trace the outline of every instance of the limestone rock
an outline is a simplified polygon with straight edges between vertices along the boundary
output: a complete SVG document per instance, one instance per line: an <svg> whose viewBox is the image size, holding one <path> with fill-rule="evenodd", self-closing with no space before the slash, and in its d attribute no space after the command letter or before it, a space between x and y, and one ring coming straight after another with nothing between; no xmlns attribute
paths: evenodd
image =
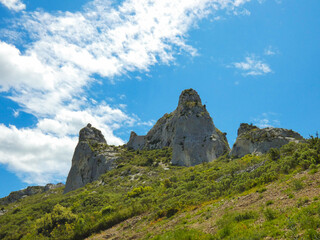
<svg viewBox="0 0 320 240"><path fill-rule="evenodd" d="M303 137L301 135L294 131L281 128L273 128L269 127L267 128L261 129L255 126L244 123L243 122L238 130L238 136L236 141L229 156L238 157L242 157L247 154L263 154L267 152L272 148L279 148L284 145L290 142L297 142L303 141Z"/></svg>
<svg viewBox="0 0 320 240"><path fill-rule="evenodd" d="M138 136L133 130L130 135L130 137L129 141L126 145L129 149L133 149L137 150L138 149L142 149L144 147L145 143L145 136Z"/></svg>
<svg viewBox="0 0 320 240"><path fill-rule="evenodd" d="M46 185L45 184L44 191L45 192L46 192L50 190L53 190L57 188L63 187L66 186L62 183L54 184L50 184L50 183Z"/></svg>
<svg viewBox="0 0 320 240"><path fill-rule="evenodd" d="M80 130L79 137L79 141L88 141L94 143L107 143L103 135L100 130L97 129L93 127L92 126L89 122L87 125L87 126Z"/></svg>
<svg viewBox="0 0 320 240"><path fill-rule="evenodd" d="M202 105L201 99L196 91L192 89L188 89L183 91L180 96L178 106L176 110L169 114L166 114L158 120L154 127L150 130L146 136L138 136L134 133L132 133L129 141L127 147L135 149L160 149L164 147L173 147L173 153L172 164L183 166L193 166L205 162L209 162L228 152L229 148L225 134L221 133L214 125L211 117L206 109L205 105Z"/></svg>
<svg viewBox="0 0 320 240"><path fill-rule="evenodd" d="M0 204L6 205L17 201L23 198L37 194L43 193L53 189L59 188L64 186L64 184L63 183L59 183L57 184L48 184L45 186L32 186L28 187L25 189L18 191L11 192L7 197L0 199Z"/></svg>
<svg viewBox="0 0 320 240"><path fill-rule="evenodd" d="M105 172L114 168L115 166L115 161L118 157L118 152L113 148L115 147L108 146L106 141L100 130L97 129L88 124L85 128L81 129L79 135L79 141L76 147L72 160L72 165L67 179L65 188L64 193L74 190L83 186L98 179L100 175L104 174Z"/></svg>

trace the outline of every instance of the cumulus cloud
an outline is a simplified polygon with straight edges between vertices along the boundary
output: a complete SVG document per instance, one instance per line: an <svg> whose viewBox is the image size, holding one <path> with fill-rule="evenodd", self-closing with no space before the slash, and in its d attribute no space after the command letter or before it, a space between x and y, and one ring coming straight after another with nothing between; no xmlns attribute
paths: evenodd
<svg viewBox="0 0 320 240"><path fill-rule="evenodd" d="M28 183L32 183L45 184L53 180L60 181L64 181L70 167L69 162L65 160L65 156L72 156L72 152L75 145L76 139L68 137L55 137L45 134L39 130L23 129L18 129L14 126L7 127L2 124L1 123L0 128L1 135L0 136L0 163L5 164L9 167L9 169L15 172Z"/></svg>
<svg viewBox="0 0 320 240"><path fill-rule="evenodd" d="M261 60L260 60L254 55L253 55L245 58L245 60L241 62L236 62L232 64L233 67L241 71L242 71L242 75L247 76L253 76L264 75L272 72L272 71L269 65Z"/></svg>
<svg viewBox="0 0 320 240"><path fill-rule="evenodd" d="M197 21L211 14L221 11L234 14L245 10L240 7L251 0L164 0L160 1L152 0L126 0L117 6L106 0L95 0L84 6L83 11L48 13L43 11L25 12L16 25L32 40L26 43L22 52L14 45L0 40L0 91L20 106L19 110L32 114L39 122L33 127L19 129L14 126L0 125L1 132L0 163L5 164L19 175L26 182L39 184L63 180L68 172L79 129L89 122L101 130L110 144L123 144L123 140L115 135L114 131L122 127L149 126L154 122L142 122L139 117L125 112L125 105L111 105L98 99L92 99L86 91L96 80L91 76L98 75L102 85L104 80L115 82L114 78L134 71L148 71L154 64L169 64L173 62L176 54L183 52L195 56L197 51L187 43L187 32L196 25ZM13 2L22 9L21 2L0 0L3 3Z"/></svg>
<svg viewBox="0 0 320 240"><path fill-rule="evenodd" d="M25 9L26 7L26 5L19 0L0 0L0 4L1 3L9 9L15 11L20 11Z"/></svg>

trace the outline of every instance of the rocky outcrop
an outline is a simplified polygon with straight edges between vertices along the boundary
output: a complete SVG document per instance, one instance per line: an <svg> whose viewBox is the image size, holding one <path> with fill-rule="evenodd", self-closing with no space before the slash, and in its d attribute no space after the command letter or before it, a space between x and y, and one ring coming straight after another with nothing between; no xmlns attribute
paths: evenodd
<svg viewBox="0 0 320 240"><path fill-rule="evenodd" d="M135 149L133 150L142 149L145 147L146 139L145 141L145 136L138 136L133 130L130 135L130 138L127 144L125 145L130 149Z"/></svg>
<svg viewBox="0 0 320 240"><path fill-rule="evenodd" d="M255 126L244 123L243 122L238 130L238 136L230 154L230 156L235 157L242 157L247 154L262 154L268 152L272 148L279 148L284 145L290 142L298 142L303 141L303 137L301 135L294 131L281 128L270 128L272 127L261 129Z"/></svg>
<svg viewBox="0 0 320 240"><path fill-rule="evenodd" d="M56 184L48 184L45 186L31 186L25 189L18 191L11 192L7 197L0 199L0 204L3 205L9 204L17 201L23 198L37 194L43 193L57 188L63 187L64 185L63 183L60 183Z"/></svg>
<svg viewBox="0 0 320 240"><path fill-rule="evenodd" d="M202 105L201 99L196 91L192 89L188 89L183 91L180 96L178 106L176 110L169 114L166 114L158 120L154 127L150 130L146 136L138 136L134 133L131 134L127 147L135 149L160 149L164 147L172 147L173 151L172 164L182 166L193 166L205 162L209 162L228 152L229 148L225 134L221 133L214 125L205 105Z"/></svg>
<svg viewBox="0 0 320 240"><path fill-rule="evenodd" d="M79 141L76 147L72 160L72 165L69 173L67 179L65 188L64 193L74 190L83 186L98 179L100 175L101 175L107 171L113 169L115 166L115 160L118 159L118 151L112 146L108 146L106 141L101 131L91 126L89 123L87 126L80 130L79 137Z"/></svg>

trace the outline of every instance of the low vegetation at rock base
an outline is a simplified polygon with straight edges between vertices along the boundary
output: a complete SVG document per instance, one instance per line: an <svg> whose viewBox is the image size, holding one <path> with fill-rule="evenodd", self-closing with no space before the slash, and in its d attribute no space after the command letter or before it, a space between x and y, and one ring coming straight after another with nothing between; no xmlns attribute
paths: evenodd
<svg viewBox="0 0 320 240"><path fill-rule="evenodd" d="M60 239L84 239L92 235L92 239L261 239L320 239L320 195L319 187L320 141L318 137L312 137L303 143L288 143L279 150L271 149L268 153L258 156L248 154L242 158L232 159L225 155L210 163L205 163L192 167L171 166L172 148L166 148L155 150L129 150L119 146L121 155L117 160L117 167L104 174L96 181L63 195L63 187L20 199L16 202L0 206L2 214L0 218L0 239Z"/></svg>

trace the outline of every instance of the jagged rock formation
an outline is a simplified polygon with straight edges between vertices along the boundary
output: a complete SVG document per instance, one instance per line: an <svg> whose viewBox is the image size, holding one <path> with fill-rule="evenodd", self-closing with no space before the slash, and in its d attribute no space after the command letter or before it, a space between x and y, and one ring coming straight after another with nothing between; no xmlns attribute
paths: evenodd
<svg viewBox="0 0 320 240"><path fill-rule="evenodd" d="M146 139L145 141L145 136L138 136L133 130L130 135L130 138L127 144L125 145L129 148L137 150L139 149L143 149L145 147Z"/></svg>
<svg viewBox="0 0 320 240"><path fill-rule="evenodd" d="M247 154L262 154L268 152L269 149L274 148L279 148L284 145L290 142L298 142L303 141L303 137L301 135L294 131L281 128L267 128L261 129L255 126L244 123L243 122L238 130L238 136L236 141L229 156L238 157L242 157Z"/></svg>
<svg viewBox="0 0 320 240"><path fill-rule="evenodd" d="M183 166L193 166L205 162L209 162L228 152L229 150L229 146L225 134L221 133L214 125L211 117L206 109L205 105L202 105L201 100L197 92L192 89L184 90L180 96L178 106L176 110L169 114L166 114L158 120L154 127L150 130L146 136L139 136L132 131L127 147L135 149L160 149L167 146L173 148L173 153L172 164Z"/></svg>
<svg viewBox="0 0 320 240"><path fill-rule="evenodd" d="M53 189L59 188L64 186L64 184L63 183L59 183L57 184L48 184L45 186L31 186L25 189L18 191L11 192L8 196L1 199L0 200L0 204L2 205L6 205L17 201L23 198L34 195L39 193L43 193Z"/></svg>
<svg viewBox="0 0 320 240"><path fill-rule="evenodd" d="M87 126L80 130L79 137L79 141L76 147L73 157L72 162L72 166L67 179L65 188L64 193L74 190L83 186L98 179L99 176L109 170L113 169L115 166L115 160L118 159L118 152L113 146L108 146L106 141L101 131L91 126L89 123Z"/></svg>

